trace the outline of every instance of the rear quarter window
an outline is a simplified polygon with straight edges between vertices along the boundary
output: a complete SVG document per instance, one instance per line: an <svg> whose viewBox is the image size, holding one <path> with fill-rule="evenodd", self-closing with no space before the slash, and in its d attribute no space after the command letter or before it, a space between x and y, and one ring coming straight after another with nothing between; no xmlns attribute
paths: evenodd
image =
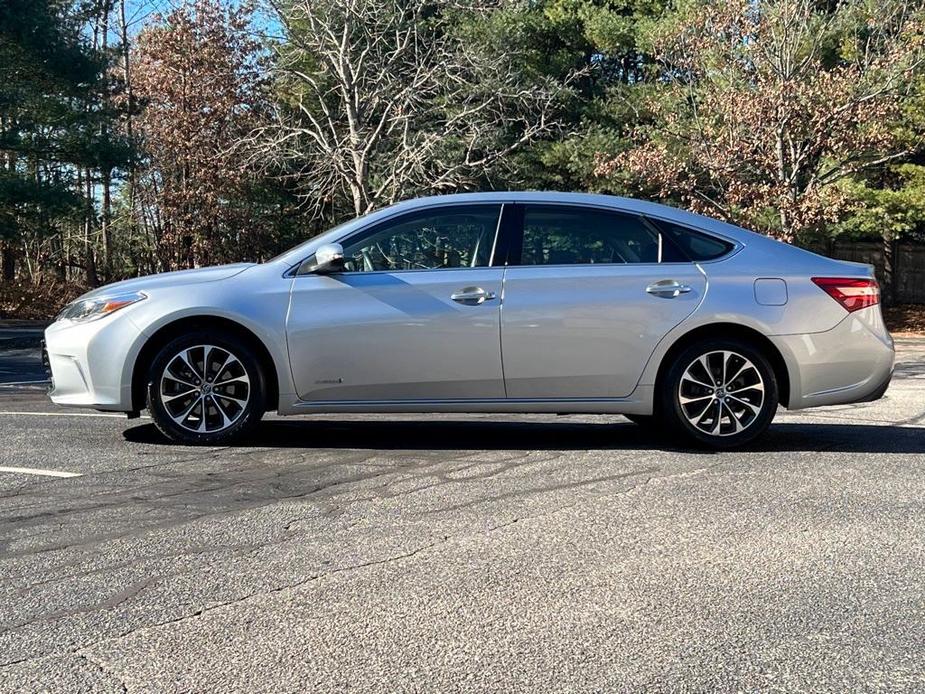
<svg viewBox="0 0 925 694"><path fill-rule="evenodd" d="M657 225L682 251L691 262L704 261L717 259L729 253L735 247L732 243L692 229L661 220L656 220Z"/></svg>

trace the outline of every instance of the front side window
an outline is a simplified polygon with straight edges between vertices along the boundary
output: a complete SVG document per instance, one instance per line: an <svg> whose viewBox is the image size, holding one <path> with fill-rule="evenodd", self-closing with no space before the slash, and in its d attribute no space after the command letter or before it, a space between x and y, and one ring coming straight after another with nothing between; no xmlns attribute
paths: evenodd
<svg viewBox="0 0 925 694"><path fill-rule="evenodd" d="M489 266L491 254L502 205L465 205L426 210L405 215L396 220L387 221L355 239L347 239L344 244L347 271L359 272L442 269Z"/></svg>
<svg viewBox="0 0 925 694"><path fill-rule="evenodd" d="M521 265L609 264L616 263L652 263L682 261L674 247L664 243L659 233L638 216L602 210L556 206L526 205L524 211Z"/></svg>

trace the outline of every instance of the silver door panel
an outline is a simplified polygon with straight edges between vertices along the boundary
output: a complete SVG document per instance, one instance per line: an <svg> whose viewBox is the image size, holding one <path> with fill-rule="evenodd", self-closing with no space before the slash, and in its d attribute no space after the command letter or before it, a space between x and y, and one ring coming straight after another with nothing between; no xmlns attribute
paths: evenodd
<svg viewBox="0 0 925 694"><path fill-rule="evenodd" d="M289 350L293 376L300 398L305 401L396 400L431 398L504 398L500 350L499 313L503 268L466 268L456 269L394 272L367 272L301 276L294 280L288 324Z"/></svg>
<svg viewBox="0 0 925 694"><path fill-rule="evenodd" d="M694 264L627 264L512 267L506 270L502 316L502 349L507 395L512 398L604 397L621 398L633 392L650 356L661 338L693 312L703 299L707 280Z"/></svg>

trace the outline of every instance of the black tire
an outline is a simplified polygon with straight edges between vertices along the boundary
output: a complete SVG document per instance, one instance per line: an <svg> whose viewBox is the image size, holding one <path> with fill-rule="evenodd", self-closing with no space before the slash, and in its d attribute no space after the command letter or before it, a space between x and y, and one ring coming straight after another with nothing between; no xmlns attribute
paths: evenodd
<svg viewBox="0 0 925 694"><path fill-rule="evenodd" d="M157 428L169 439L175 442L198 445L224 445L244 438L256 428L266 409L266 380L258 360L249 344L234 335L198 332L184 335L172 340L158 351L150 366L147 381L147 406Z"/></svg>
<svg viewBox="0 0 925 694"><path fill-rule="evenodd" d="M691 442L715 449L731 449L753 441L767 430L777 411L779 394L775 373L765 354L755 345L740 339L711 338L699 341L685 348L673 361L658 387L658 407L663 420L674 433ZM712 377L707 387L707 373ZM733 374L722 374L724 368Z"/></svg>

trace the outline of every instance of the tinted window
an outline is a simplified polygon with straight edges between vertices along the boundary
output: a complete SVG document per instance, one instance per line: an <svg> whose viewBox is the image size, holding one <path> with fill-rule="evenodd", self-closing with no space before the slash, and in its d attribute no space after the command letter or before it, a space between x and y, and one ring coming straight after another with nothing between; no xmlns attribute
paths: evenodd
<svg viewBox="0 0 925 694"><path fill-rule="evenodd" d="M489 264L500 212L501 205L471 205L434 209L406 215L378 226L361 238L347 241L344 245L347 271L386 271L481 267Z"/></svg>
<svg viewBox="0 0 925 694"><path fill-rule="evenodd" d="M632 215L585 208L527 205L524 210L524 229L521 265L548 265L614 263L656 263L663 259L659 235L640 218Z"/></svg>
<svg viewBox="0 0 925 694"><path fill-rule="evenodd" d="M690 229L660 220L656 222L659 228L672 240L691 261L703 261L718 258L732 250L733 244Z"/></svg>

